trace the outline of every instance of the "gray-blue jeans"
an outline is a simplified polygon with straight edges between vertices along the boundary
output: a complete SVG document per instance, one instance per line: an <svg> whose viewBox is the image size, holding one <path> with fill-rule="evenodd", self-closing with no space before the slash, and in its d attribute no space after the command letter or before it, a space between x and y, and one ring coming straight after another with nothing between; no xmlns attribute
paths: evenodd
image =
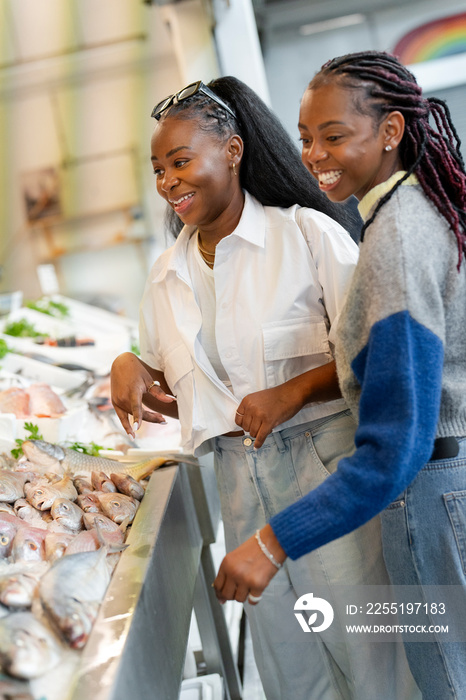
<svg viewBox="0 0 466 700"><path fill-rule="evenodd" d="M408 586L424 595L435 586L441 586L447 607L456 604L458 616L466 609L466 437L460 441L460 451L456 458L431 461L422 469L408 488L382 513L383 547L388 570L396 593L398 586ZM407 637L406 650L410 667L423 694L423 700L464 700L466 696L466 641L448 641L448 636L429 642L409 642ZM441 618L429 616L424 622L437 624ZM455 614L455 610L448 610L446 618ZM466 628L462 638L466 639ZM450 587L450 594L444 594Z"/></svg>
<svg viewBox="0 0 466 700"><path fill-rule="evenodd" d="M245 605L252 636L255 659L268 700L413 700L420 700L420 695L408 667L402 643L371 642L361 636L344 634L343 623L338 611L345 603L338 599L338 587L346 585L388 585L389 580L383 559L379 517L353 532L295 561L287 560L265 591L261 602L256 606ZM215 461L227 550L233 549L252 535L274 515L317 486L335 470L340 459L353 452L355 424L348 410L338 414L271 434L259 450L254 450L253 441L249 436L216 438ZM304 634L294 615L294 605L299 597L313 591L332 602L336 616L331 626L320 633Z"/></svg>

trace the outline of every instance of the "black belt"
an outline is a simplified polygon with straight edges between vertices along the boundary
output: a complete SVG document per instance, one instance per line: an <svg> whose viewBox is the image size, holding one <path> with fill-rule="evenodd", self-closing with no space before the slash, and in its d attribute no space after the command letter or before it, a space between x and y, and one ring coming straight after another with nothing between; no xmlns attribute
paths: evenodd
<svg viewBox="0 0 466 700"><path fill-rule="evenodd" d="M436 460L447 459L456 457L459 452L459 444L458 440L454 437L444 437L435 439L433 451L429 461Z"/></svg>

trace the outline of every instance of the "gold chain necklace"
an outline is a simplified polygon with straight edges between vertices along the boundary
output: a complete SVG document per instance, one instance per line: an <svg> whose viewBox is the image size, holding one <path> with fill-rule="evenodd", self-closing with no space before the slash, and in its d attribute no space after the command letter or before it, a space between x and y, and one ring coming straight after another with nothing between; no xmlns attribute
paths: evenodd
<svg viewBox="0 0 466 700"><path fill-rule="evenodd" d="M202 248L200 244L199 237L199 230L197 233L197 246L202 258L207 265L211 268L215 267L214 266L215 258L215 252L211 253ZM212 258L213 258L213 260L209 260L204 256L208 256Z"/></svg>

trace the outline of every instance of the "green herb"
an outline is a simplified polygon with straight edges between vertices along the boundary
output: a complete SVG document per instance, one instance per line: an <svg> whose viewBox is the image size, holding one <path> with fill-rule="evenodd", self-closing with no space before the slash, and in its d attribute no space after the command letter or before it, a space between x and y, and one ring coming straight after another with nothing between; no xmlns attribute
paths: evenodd
<svg viewBox="0 0 466 700"><path fill-rule="evenodd" d="M62 319L69 316L69 308L65 304L47 299L40 299L35 302L33 301L29 301L25 303L26 307L51 316Z"/></svg>
<svg viewBox="0 0 466 700"><path fill-rule="evenodd" d="M7 324L4 329L4 334L10 335L16 337L37 337L43 335L43 334L36 331L32 323L28 322L25 318L22 318L17 321L13 321Z"/></svg>
<svg viewBox="0 0 466 700"><path fill-rule="evenodd" d="M69 448L81 453L86 454L93 456L99 456L101 450L111 449L113 448L106 448L103 446L98 445L94 442L89 442L91 443L86 444L79 442L75 442L67 446L70 447Z"/></svg>
<svg viewBox="0 0 466 700"><path fill-rule="evenodd" d="M43 436L39 432L39 427L36 425L29 422L24 422L24 429L31 434L25 439L43 440ZM15 440L17 447L12 449L11 453L15 459L17 459L24 454L22 449L23 439L17 439Z"/></svg>
<svg viewBox="0 0 466 700"><path fill-rule="evenodd" d="M9 352L13 352L13 350L9 347L4 339L0 339L0 359L2 359Z"/></svg>

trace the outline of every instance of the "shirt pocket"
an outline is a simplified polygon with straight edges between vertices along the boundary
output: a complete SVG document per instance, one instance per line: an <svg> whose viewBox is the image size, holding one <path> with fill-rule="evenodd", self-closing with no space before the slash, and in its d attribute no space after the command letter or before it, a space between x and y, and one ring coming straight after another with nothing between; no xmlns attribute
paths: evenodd
<svg viewBox="0 0 466 700"><path fill-rule="evenodd" d="M325 319L320 316L308 316L269 323L262 326L264 350L264 358L267 386L270 388L281 384L288 380L305 372L330 362L333 358L330 348L328 337L328 327Z"/></svg>

